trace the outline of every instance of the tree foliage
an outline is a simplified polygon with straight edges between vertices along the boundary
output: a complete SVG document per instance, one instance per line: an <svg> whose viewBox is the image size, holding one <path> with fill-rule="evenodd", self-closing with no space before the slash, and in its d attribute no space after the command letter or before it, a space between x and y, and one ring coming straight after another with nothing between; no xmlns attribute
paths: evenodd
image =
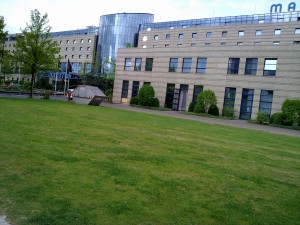
<svg viewBox="0 0 300 225"><path fill-rule="evenodd" d="M31 80L30 97L32 97L33 87L35 77L38 72L42 72L53 71L57 70L58 60L54 55L59 53L58 43L50 37L51 27L47 25L49 23L47 14L41 15L39 11L35 9L36 10L31 11L31 20L29 25L28 22L24 30L22 30L22 34L16 38L16 47L15 60L21 64L22 70L26 73L31 74Z"/></svg>
<svg viewBox="0 0 300 225"><path fill-rule="evenodd" d="M10 58L6 57L8 54L7 55L5 49L4 51L5 40L8 34L8 32L6 31L4 31L5 25L4 21L4 17L0 16L0 76L2 73L6 74L3 72L3 69L4 65L8 65L9 59ZM4 70L5 71L6 71L6 67ZM1 81L1 76L0 79Z"/></svg>
<svg viewBox="0 0 300 225"><path fill-rule="evenodd" d="M197 105L197 108L200 108L200 111L204 111L204 113L208 113L208 111L211 105L216 105L217 103L217 99L215 94L214 91L210 90L206 90L204 91L198 95L196 107Z"/></svg>
<svg viewBox="0 0 300 225"><path fill-rule="evenodd" d="M283 102L282 107L282 113L284 114L285 118L284 122L287 123L296 124L298 125L300 121L300 100L293 100L287 99Z"/></svg>

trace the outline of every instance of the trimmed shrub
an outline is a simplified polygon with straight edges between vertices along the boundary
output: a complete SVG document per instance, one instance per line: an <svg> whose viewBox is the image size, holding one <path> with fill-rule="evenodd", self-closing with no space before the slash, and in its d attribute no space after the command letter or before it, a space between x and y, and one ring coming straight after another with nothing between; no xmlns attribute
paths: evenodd
<svg viewBox="0 0 300 225"><path fill-rule="evenodd" d="M219 107L218 109L217 105L213 104L212 106L211 104L208 110L208 114L216 116L219 116Z"/></svg>
<svg viewBox="0 0 300 225"><path fill-rule="evenodd" d="M214 91L210 90L206 90L204 91L198 95L197 100L197 104L200 104L203 109L205 113L208 113L208 111L211 105L216 105L217 103L217 99L215 95Z"/></svg>
<svg viewBox="0 0 300 225"><path fill-rule="evenodd" d="M261 112L260 111L257 115L256 122L259 124L269 123L269 119L270 121L268 114Z"/></svg>
<svg viewBox="0 0 300 225"><path fill-rule="evenodd" d="M129 104L132 105L138 105L139 103L139 98L137 97L132 97L130 100Z"/></svg>
<svg viewBox="0 0 300 225"><path fill-rule="evenodd" d="M54 89L52 84L48 84L50 83L46 84L45 89L48 90L53 90Z"/></svg>
<svg viewBox="0 0 300 225"><path fill-rule="evenodd" d="M43 99L50 99L50 91L49 90L45 90Z"/></svg>
<svg viewBox="0 0 300 225"><path fill-rule="evenodd" d="M192 102L191 101L188 108L188 112L194 112L194 103Z"/></svg>
<svg viewBox="0 0 300 225"><path fill-rule="evenodd" d="M234 118L234 108L232 107L225 107L223 110L223 116L231 118Z"/></svg>
<svg viewBox="0 0 300 225"><path fill-rule="evenodd" d="M270 123L273 124L283 125L284 123L284 114L281 112L277 112L279 113L274 113L270 118Z"/></svg>
<svg viewBox="0 0 300 225"><path fill-rule="evenodd" d="M143 86L139 91L138 96L140 100L139 104L143 106L152 106L153 102L152 98L154 98L155 94L153 87L150 85L147 84Z"/></svg>
<svg viewBox="0 0 300 225"><path fill-rule="evenodd" d="M197 103L194 109L194 113L204 113L204 111L205 113L204 108L201 104Z"/></svg>
<svg viewBox="0 0 300 225"><path fill-rule="evenodd" d="M282 113L283 113L285 117L284 122L286 124L292 124L298 125L300 121L300 100L291 100L287 99L283 102L282 107Z"/></svg>
<svg viewBox="0 0 300 225"><path fill-rule="evenodd" d="M159 99L157 98L152 98L151 101L151 105L149 106L154 107L158 108L160 103L159 104Z"/></svg>
<svg viewBox="0 0 300 225"><path fill-rule="evenodd" d="M105 95L107 96L107 101L111 103L112 103L113 95L113 89L109 89L105 91Z"/></svg>

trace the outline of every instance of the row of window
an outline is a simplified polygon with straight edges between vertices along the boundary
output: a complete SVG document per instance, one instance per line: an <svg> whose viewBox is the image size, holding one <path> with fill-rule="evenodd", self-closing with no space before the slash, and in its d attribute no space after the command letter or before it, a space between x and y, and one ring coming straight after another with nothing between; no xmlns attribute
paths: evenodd
<svg viewBox="0 0 300 225"><path fill-rule="evenodd" d="M240 119L251 119L252 108L254 96L254 89L250 89L244 88L242 91L242 97L240 111ZM270 116L272 107L273 95L273 90L261 90L260 97L259 108L259 112L265 113ZM225 87L224 100L223 105L223 109L230 108L234 109L236 94L236 88L232 87ZM174 104L175 96L174 98L175 92L175 84L167 84L165 100L165 107L167 108L174 109ZM129 80L123 80L121 95L121 98L128 98ZM203 85L194 85L193 96L192 102L196 103L198 95L203 91ZM134 97L138 95L139 87L139 81L133 81L132 86L132 90L131 97ZM144 82L144 85L150 83L148 82ZM185 88L188 89L188 87Z"/></svg>
<svg viewBox="0 0 300 225"><path fill-rule="evenodd" d="M70 40L66 40L65 43L68 44L70 43ZM77 40L73 40L72 43L75 44L77 43ZM82 39L81 38L80 43L84 43L84 39ZM91 43L93 41L90 39L88 39L88 43ZM63 41L62 40L58 43L63 44Z"/></svg>
<svg viewBox="0 0 300 225"><path fill-rule="evenodd" d="M244 42L236 42L237 47L238 46L240 46L244 45ZM273 41L273 45L280 45L280 41ZM295 45L299 45L300 43L300 41L293 41L294 46ZM190 43L190 46L194 47L197 46L198 43ZM221 41L220 46L226 46L227 44L226 42L222 42ZM252 43L255 45L261 45L261 42L256 41L256 42ZM208 46L212 46L212 44L208 42L207 42L203 45ZM185 46L181 43L177 44L177 47L181 47ZM166 48L170 48L170 44L165 44L164 47ZM154 48L160 47L157 45L153 45L153 49ZM146 45L142 45L142 48L147 48L147 46ZM189 46L188 44L187 46Z"/></svg>
<svg viewBox="0 0 300 225"><path fill-rule="evenodd" d="M244 30L240 30L237 32L237 36L241 37L246 35ZM281 29L274 29L274 35L281 35ZM263 31L261 30L256 30L255 33L256 36L261 36L263 33ZM207 32L206 34L206 38L211 38L213 35L213 33L211 32ZM300 34L300 28L295 28L294 34ZM227 37L227 31L222 31L221 36L222 37ZM178 34L178 39L182 39L184 38L184 34L183 33L179 33L181 34ZM197 38L198 37L198 33L192 33L191 37L193 38ZM168 40L172 37L171 36L170 34L166 34L165 37L166 40ZM159 39L159 35L154 35L153 38L154 40L158 40ZM148 37L147 36L143 36L143 41L147 41L148 39Z"/></svg>
<svg viewBox="0 0 300 225"><path fill-rule="evenodd" d="M83 47L79 47L79 51L83 51ZM86 50L89 51L91 50L91 47L87 47ZM67 47L66 46L65 51L68 51L70 49ZM75 47L72 47L72 51L75 51ZM61 48L60 49L61 51Z"/></svg>
<svg viewBox="0 0 300 225"><path fill-rule="evenodd" d="M277 67L277 58L265 58L264 63L263 76L275 76ZM246 58L245 68L244 75L257 75L258 58ZM240 58L229 58L227 70L227 74L239 74ZM197 60L195 73L202 74L206 73L207 63L207 58L198 57ZM192 58L182 58L182 64L181 73L191 73L192 67ZM178 72L178 66L179 58L170 58L169 63L168 72ZM142 65L142 58L135 58L134 71L141 71ZM153 58L146 58L146 62L145 71L152 71L153 63ZM132 66L131 63L131 58L125 58L124 70L130 71Z"/></svg>
<svg viewBox="0 0 300 225"><path fill-rule="evenodd" d="M82 55L78 55L79 60L80 59L84 58L84 56ZM70 57L68 55L64 55L64 58L67 59ZM90 55L85 55L85 58L88 59L90 58ZM71 55L71 58L74 59L75 57L75 55ZM59 55L59 59L60 58L63 56Z"/></svg>

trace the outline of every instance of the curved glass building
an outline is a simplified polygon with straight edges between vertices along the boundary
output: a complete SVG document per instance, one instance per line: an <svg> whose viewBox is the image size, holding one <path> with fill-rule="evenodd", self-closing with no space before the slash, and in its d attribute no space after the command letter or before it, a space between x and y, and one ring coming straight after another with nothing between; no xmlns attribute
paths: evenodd
<svg viewBox="0 0 300 225"><path fill-rule="evenodd" d="M154 20L154 15L147 13L118 13L116 14L110 14L101 16L100 19L98 35L98 59L101 66L101 72L107 75L112 69L112 65L105 62L111 62L115 60L117 56L117 52L118 48L133 47L137 46L138 37L138 33L142 24L147 23L152 23Z"/></svg>

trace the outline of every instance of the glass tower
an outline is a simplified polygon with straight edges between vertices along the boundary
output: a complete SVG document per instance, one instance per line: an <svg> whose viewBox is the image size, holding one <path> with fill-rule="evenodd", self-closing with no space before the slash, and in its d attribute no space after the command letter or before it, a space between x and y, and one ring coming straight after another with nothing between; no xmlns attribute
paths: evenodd
<svg viewBox="0 0 300 225"><path fill-rule="evenodd" d="M137 46L138 37L138 33L142 24L147 23L152 23L154 20L154 15L147 13L118 13L114 14L104 15L100 17L99 29L98 38L98 59L100 64L101 72L105 75L109 75L109 72L113 70L112 62L114 62L117 57L117 52L118 48L135 47Z"/></svg>

